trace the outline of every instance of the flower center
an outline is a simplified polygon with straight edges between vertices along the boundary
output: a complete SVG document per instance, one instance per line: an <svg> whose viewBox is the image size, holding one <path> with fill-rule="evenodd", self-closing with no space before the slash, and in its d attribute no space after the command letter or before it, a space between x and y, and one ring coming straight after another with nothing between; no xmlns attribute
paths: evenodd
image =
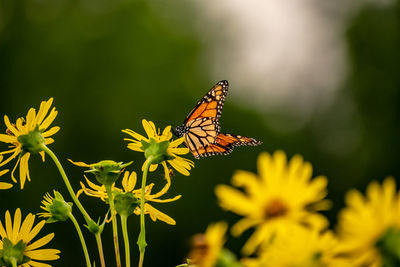
<svg viewBox="0 0 400 267"><path fill-rule="evenodd" d="M274 199L270 201L266 207L264 212L265 218L269 218L267 219L278 217L285 215L288 211L288 209L286 205L279 199Z"/></svg>
<svg viewBox="0 0 400 267"><path fill-rule="evenodd" d="M190 253L189 258L194 261L193 262L197 264L201 263L204 258L208 255L209 251L209 245L206 240L205 235L201 234L200 234L193 236L192 243L192 249Z"/></svg>

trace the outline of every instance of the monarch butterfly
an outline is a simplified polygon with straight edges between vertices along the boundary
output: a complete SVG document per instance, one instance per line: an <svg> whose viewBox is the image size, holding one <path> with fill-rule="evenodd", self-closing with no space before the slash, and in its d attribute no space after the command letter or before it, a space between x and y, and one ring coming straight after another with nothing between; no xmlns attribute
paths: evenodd
<svg viewBox="0 0 400 267"><path fill-rule="evenodd" d="M248 145L255 146L263 143L252 138L237 135L220 133L219 119L221 116L225 98L229 87L228 81L224 80L219 82L214 86L210 90L197 104L185 119L182 125L175 128L175 134L179 137L185 136L184 142L196 159L213 155L226 155L232 152L233 148L237 146Z"/></svg>

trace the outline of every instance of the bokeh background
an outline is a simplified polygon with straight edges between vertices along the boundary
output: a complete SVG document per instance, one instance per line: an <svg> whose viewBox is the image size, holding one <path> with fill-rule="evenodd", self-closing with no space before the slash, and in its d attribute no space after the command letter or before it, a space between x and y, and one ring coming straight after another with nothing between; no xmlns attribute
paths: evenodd
<svg viewBox="0 0 400 267"><path fill-rule="evenodd" d="M345 192L352 187L364 190L369 180L381 180L390 174L399 179L400 131L400 1L350 1L346 0L330 1L309 0L287 1L231 1L87 0L0 0L0 115L8 114L13 120L26 114L29 107L38 107L40 102L54 96L59 115L54 123L62 128L51 147L61 159L75 189L79 188L83 170L68 163L66 159L89 162L111 159L118 161L136 161L131 169L137 169L143 163L143 155L127 150L121 129L129 128L144 133L141 124L143 118L154 120L159 127L180 124L191 109L213 84L224 78L231 83L221 122L223 131L254 137L264 142L262 146L237 148L230 156L198 159L190 177L175 175L169 195L183 194L183 199L173 203L155 206L177 220L177 226L170 226L160 222L148 224L148 245L145 266L174 266L183 262L191 235L204 231L208 223L223 219L231 223L238 219L235 215L221 210L217 204L213 189L217 184L229 182L233 172L237 169L256 171L256 157L262 151L272 152L281 148L291 157L298 152L313 164L315 175L326 175L329 179L329 197L335 204L326 214L334 227L338 210L343 207ZM37 157L31 157L30 164L32 180L21 192L16 185L12 190L0 192L0 214L3 221L5 210L21 207L24 215L38 212L43 193L56 189L68 196L54 165L49 159L44 163ZM54 266L83 266L84 260L72 223L48 225L45 232L55 232L56 236L49 246L62 250L61 258ZM129 222L133 259L137 259L138 217L132 216ZM104 214L106 206L97 200L83 197L83 201L95 218ZM111 226L107 227L103 240L109 266L114 266ZM229 238L227 246L237 252L249 233L240 238ZM98 259L94 239L87 233L92 259ZM162 173L155 172L149 180L161 186L163 182ZM0 122L1 132L6 127Z"/></svg>

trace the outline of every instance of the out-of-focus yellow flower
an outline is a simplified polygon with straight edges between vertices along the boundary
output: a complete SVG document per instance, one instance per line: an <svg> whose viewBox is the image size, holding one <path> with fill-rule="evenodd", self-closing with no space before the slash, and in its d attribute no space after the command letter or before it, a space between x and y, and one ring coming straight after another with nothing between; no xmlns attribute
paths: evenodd
<svg viewBox="0 0 400 267"><path fill-rule="evenodd" d="M149 214L150 218L154 221L158 219L166 223L171 225L175 225L176 221L164 213L158 210L151 205L146 202L164 203L175 201L182 197L178 195L173 198L167 199L158 199L162 196L166 194L169 189L171 184L171 180L169 176L168 168L166 172L165 170L166 182L167 182L163 188L158 192L153 194L152 190L154 186L154 183L147 185L145 189L145 197L146 203L144 205L145 211L144 209L145 214ZM115 186L115 184L112 185L112 190L120 192L130 192L138 199L140 199L141 189L134 189L136 185L137 179L137 174L134 172L129 173L128 171L125 171L122 181L122 189ZM77 193L78 198L80 194L84 193L89 196L100 198L101 200L106 201L108 198L105 187L104 185L100 186L92 182L87 178L85 177L88 186L87 188L83 182L81 182L81 189ZM134 211L135 215L140 215L140 208L139 205ZM162 164L166 164L164 161Z"/></svg>
<svg viewBox="0 0 400 267"><path fill-rule="evenodd" d="M326 231L322 233L317 230L298 226L294 226L277 234L270 243L264 243L259 253L257 258L251 258L243 259L242 262L245 267L332 267L351 267L351 266L348 260L339 256L338 249L338 245L339 243L332 231Z"/></svg>
<svg viewBox="0 0 400 267"><path fill-rule="evenodd" d="M6 134L0 134L0 142L2 142L10 144L11 149L0 153L1 154L13 154L0 163L0 167L5 165L13 159L19 157L11 173L12 181L17 182L14 176L14 172L19 164L19 172L21 189L23 189L26 179L30 180L28 163L31 153L40 153L44 162L45 156L45 152L39 149L40 143L47 145L53 143L55 140L49 137L53 135L59 131L60 127L56 126L47 130L58 114L54 106L48 115L48 113L51 107L53 100L51 97L48 101L42 101L37 115L34 108L29 109L26 118L18 118L15 124L10 122L9 118L5 114L4 121L7 128Z"/></svg>
<svg viewBox="0 0 400 267"><path fill-rule="evenodd" d="M352 190L347 193L346 198L346 207L339 213L338 234L341 239L343 253L350 256L353 260L353 266L358 266L381 267L386 260L395 259L399 264L400 260L399 250L400 244L400 193L396 191L396 185L393 178L386 178L381 186L375 181L369 184L366 191L366 197L356 190ZM399 266L397 265L387 265L390 266Z"/></svg>
<svg viewBox="0 0 400 267"><path fill-rule="evenodd" d="M171 142L172 135L171 130L171 126L167 126L160 135L160 129L157 129L155 125L152 121L142 120L142 124L145 131L148 137L147 138L129 129L121 130L125 133L129 135L134 138L125 138L123 139L130 142L127 146L130 150L141 152L145 152L142 142L151 143L151 139L158 143L166 141L170 142L169 143L166 152L170 158L166 160L171 166L179 172L186 176L190 175L189 170L194 166L194 162L188 159L178 156L179 155L183 155L189 153L189 149L184 147L179 147L183 142L185 138L180 138ZM159 164L152 164L150 167L150 171L155 171ZM147 161L142 165L142 170L147 162Z"/></svg>
<svg viewBox="0 0 400 267"><path fill-rule="evenodd" d="M21 213L20 209L17 209L14 216L14 220L13 222L9 211L6 211L5 218L5 228L0 220L0 234L1 238L0 245L0 249L2 249L2 260L7 262L13 260L10 258L18 259L17 265L26 267L33 266L37 266L50 267L50 265L37 261L47 261L59 259L59 255L60 251L55 249L39 249L51 241L54 237L54 233L49 234L42 238L34 242L31 242L40 231L45 224L44 220L40 222L34 227L33 227L35 216L29 213L21 224Z"/></svg>
<svg viewBox="0 0 400 267"><path fill-rule="evenodd" d="M0 182L0 190L8 189L12 187L13 185L9 183L4 182ZM6 169L5 170L1 170L0 172L0 176L4 175L5 174L10 170ZM0 154L0 164L3 158L2 154L1 156Z"/></svg>
<svg viewBox="0 0 400 267"><path fill-rule="evenodd" d="M327 183L326 177L320 176L312 179L312 167L310 163L304 161L300 155L295 155L288 163L285 153L277 150L271 157L268 153L261 153L258 159L258 169L259 175L244 171L237 171L232 178L232 185L244 188L245 193L225 185L220 185L215 188L221 207L245 217L231 228L232 235L237 236L249 228L254 226L258 227L243 248L243 253L248 255L254 252L257 246L273 237L277 232L284 231L293 225L304 225L321 229L327 227L328 223L325 217L314 211L327 209L330 203L324 199L327 193L326 187Z"/></svg>
<svg viewBox="0 0 400 267"><path fill-rule="evenodd" d="M210 224L206 230L205 234L198 234L193 237L192 242L192 249L189 254L188 257L194 266L203 267L211 267L215 266L220 255L222 249L225 242L225 236L228 225L224 222L217 222L219 223Z"/></svg>

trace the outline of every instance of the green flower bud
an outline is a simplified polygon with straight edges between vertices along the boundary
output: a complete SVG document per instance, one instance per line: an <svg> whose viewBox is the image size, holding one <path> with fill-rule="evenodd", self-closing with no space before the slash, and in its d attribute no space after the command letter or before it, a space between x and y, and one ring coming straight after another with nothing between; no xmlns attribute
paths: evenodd
<svg viewBox="0 0 400 267"><path fill-rule="evenodd" d="M97 223L92 220L87 221L87 225L84 225L91 233L95 235L97 234L101 234L103 232L105 223L106 223L107 217L108 217L108 213L107 213L102 223L100 225L100 218Z"/></svg>
<svg viewBox="0 0 400 267"><path fill-rule="evenodd" d="M36 126L36 128L32 131L27 134L18 136L17 141L22 144L22 150L25 152L29 152L33 154L35 154L41 151L42 151L42 145L45 144L45 140L43 136L42 137L42 132L40 131L38 126Z"/></svg>
<svg viewBox="0 0 400 267"><path fill-rule="evenodd" d="M142 147L143 151L144 149L146 159L152 158L151 159L151 164L158 164L166 160L171 160L175 158L167 153L167 150L171 142L167 141L158 142L152 138L150 138L150 142L149 143L143 140L141 141Z"/></svg>
<svg viewBox="0 0 400 267"><path fill-rule="evenodd" d="M84 172L93 173L95 176L97 181L102 184L105 185L110 185L110 186L117 180L123 169L133 163L134 162L129 162L125 164L121 162L118 163L114 161L108 160L104 160L92 165L92 169L86 171Z"/></svg>
<svg viewBox="0 0 400 267"><path fill-rule="evenodd" d="M132 214L136 207L140 205L140 199L138 199L130 192L120 193L122 192L114 192L115 196L114 195L114 200L115 208L118 214L128 216Z"/></svg>
<svg viewBox="0 0 400 267"><path fill-rule="evenodd" d="M65 221L70 218L69 217L72 211L72 207L73 203L69 202L66 202L63 197L59 192L54 190L54 197L47 193L44 198L42 202L43 206L41 206L41 208L48 212L46 212L38 214L42 217L47 217L49 218L45 221L48 223L53 223L59 221Z"/></svg>
<svg viewBox="0 0 400 267"><path fill-rule="evenodd" d="M389 228L378 241L377 240L376 246L379 250L381 253L383 261L383 266L387 267L391 267L400 266L400 229L390 228Z"/></svg>
<svg viewBox="0 0 400 267"><path fill-rule="evenodd" d="M26 249L26 245L21 239L17 244L13 245L12 243L9 239L5 238L3 238L3 248L0 252L0 266L5 266L9 267L13 266L13 263L16 263L17 266L21 265L30 261L30 258L24 255L25 247Z"/></svg>

